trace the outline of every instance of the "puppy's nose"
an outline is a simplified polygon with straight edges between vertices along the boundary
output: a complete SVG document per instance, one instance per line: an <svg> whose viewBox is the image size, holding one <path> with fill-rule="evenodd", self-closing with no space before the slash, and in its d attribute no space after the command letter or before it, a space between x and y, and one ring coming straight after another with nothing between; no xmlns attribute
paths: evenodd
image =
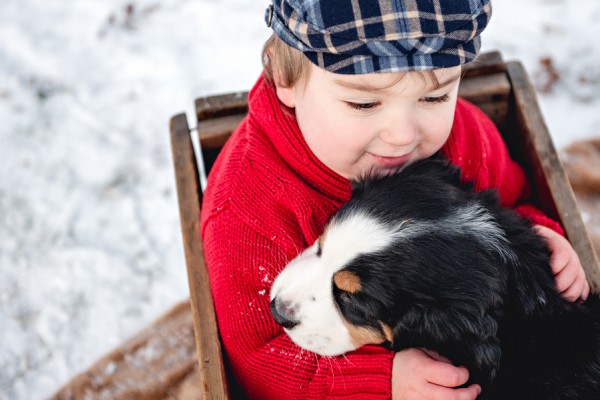
<svg viewBox="0 0 600 400"><path fill-rule="evenodd" d="M298 321L294 319L295 310L291 306L290 302L282 301L276 297L270 302L270 310L276 322L285 328L290 329L297 325Z"/></svg>

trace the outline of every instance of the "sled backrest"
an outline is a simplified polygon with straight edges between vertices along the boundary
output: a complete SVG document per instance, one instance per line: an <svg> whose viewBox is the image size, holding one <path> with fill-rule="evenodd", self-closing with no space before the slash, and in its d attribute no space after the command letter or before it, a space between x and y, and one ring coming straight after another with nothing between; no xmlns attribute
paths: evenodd
<svg viewBox="0 0 600 400"><path fill-rule="evenodd" d="M511 156L525 168L536 195L534 200L543 211L560 222L583 263L592 288L596 291L600 286L600 265L581 217L571 188L540 111L534 90L522 65L518 62L504 62L498 52L483 54L467 68L459 90L459 95L479 106L492 120L500 130L508 146ZM231 384L232 380L226 372L226 360L222 352L199 232L199 217L202 200L201 175L209 171L219 151L230 135L247 113L247 92L197 98L196 103L196 132L190 131L185 115L179 114L170 119L171 138L181 221L197 347L204 399L220 399L239 398L236 386ZM201 145L195 151L192 138Z"/></svg>

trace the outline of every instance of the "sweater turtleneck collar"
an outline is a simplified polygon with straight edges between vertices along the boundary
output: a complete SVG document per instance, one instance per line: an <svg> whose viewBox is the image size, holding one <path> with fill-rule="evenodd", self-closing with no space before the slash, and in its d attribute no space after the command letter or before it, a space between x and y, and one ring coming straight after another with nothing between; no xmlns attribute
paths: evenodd
<svg viewBox="0 0 600 400"><path fill-rule="evenodd" d="M319 160L309 148L300 130L293 112L284 110L277 97L274 87L261 75L249 95L249 123L258 128L268 137L283 160L300 176L310 185L325 195L341 202L349 200L351 188L350 181L333 171Z"/></svg>

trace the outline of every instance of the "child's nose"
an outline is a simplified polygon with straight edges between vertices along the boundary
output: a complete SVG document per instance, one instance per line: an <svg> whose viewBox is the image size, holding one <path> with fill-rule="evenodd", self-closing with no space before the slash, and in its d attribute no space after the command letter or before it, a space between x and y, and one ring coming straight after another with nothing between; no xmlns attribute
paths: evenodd
<svg viewBox="0 0 600 400"><path fill-rule="evenodd" d="M411 118L396 118L398 117L389 120L387 125L381 130L380 137L385 143L395 146L404 146L412 144L417 140L418 134L418 130L417 126Z"/></svg>
<svg viewBox="0 0 600 400"><path fill-rule="evenodd" d="M412 144L416 140L418 132L417 125L417 120L415 110L405 105L401 105L396 107L391 107L386 110L386 115L383 116L383 124L381 127L380 138L386 143L393 146L404 146Z"/></svg>

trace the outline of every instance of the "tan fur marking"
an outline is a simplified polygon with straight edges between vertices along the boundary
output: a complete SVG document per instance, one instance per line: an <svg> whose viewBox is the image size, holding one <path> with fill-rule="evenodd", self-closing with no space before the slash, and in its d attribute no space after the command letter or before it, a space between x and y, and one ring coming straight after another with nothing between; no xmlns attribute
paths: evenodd
<svg viewBox="0 0 600 400"><path fill-rule="evenodd" d="M343 320L344 325L345 325L349 332L352 342L357 348L369 344L380 344L386 341L386 338L379 332L375 330L369 328L352 325L352 324L345 320Z"/></svg>
<svg viewBox="0 0 600 400"><path fill-rule="evenodd" d="M327 232L326 230L318 239L318 249L319 247L322 251L324 243Z"/></svg>
<svg viewBox="0 0 600 400"><path fill-rule="evenodd" d="M384 335L385 338L388 342L393 343L393 332L392 328L388 325L387 325L382 322L381 325Z"/></svg>
<svg viewBox="0 0 600 400"><path fill-rule="evenodd" d="M325 241L329 232L330 226L331 226L333 221L332 221L325 226L324 231L320 237L318 239L319 244L319 248L323 249L324 245L325 245Z"/></svg>
<svg viewBox="0 0 600 400"><path fill-rule="evenodd" d="M353 273L345 270L335 273L333 280L335 284L338 288L342 290L353 294L361 290L361 282L359 277Z"/></svg>

